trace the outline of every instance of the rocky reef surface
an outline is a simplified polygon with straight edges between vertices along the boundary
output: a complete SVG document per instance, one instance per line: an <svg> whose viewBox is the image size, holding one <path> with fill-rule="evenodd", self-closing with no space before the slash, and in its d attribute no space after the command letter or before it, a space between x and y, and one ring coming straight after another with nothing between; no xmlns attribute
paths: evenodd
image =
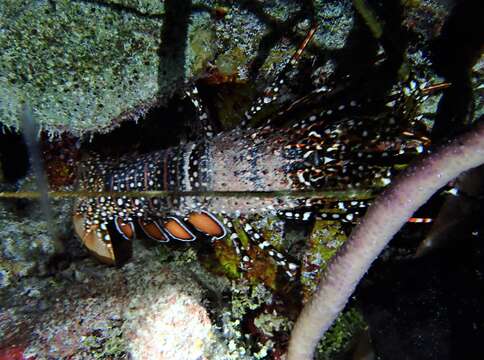
<svg viewBox="0 0 484 360"><path fill-rule="evenodd" d="M126 358L128 354L135 359L198 359L207 351L223 353L223 349L216 349L218 335L212 331L212 323L203 304L203 288L191 274L196 270L185 263L183 267L161 263L155 252L141 249L138 259L120 269L108 268L86 258L72 263L54 276L27 278L2 291L2 305L4 309L0 326L3 344L22 346L26 358L44 359L53 358L85 359L90 358L108 358L117 359Z"/></svg>
<svg viewBox="0 0 484 360"><path fill-rule="evenodd" d="M156 0L136 1L7 1L0 3L0 49L0 116L4 125L18 127L18 107L28 101L34 109L34 114L44 130L56 133L68 131L77 135L96 132L106 132L124 119L137 120L154 104L165 99L184 81L202 74L210 61L223 73L247 78L250 64L262 50L257 62L265 63L265 72L276 69L288 58L310 23L302 21L307 13L294 3L282 1L267 2L263 4L237 3L220 3L213 1L160 1ZM316 3L318 18L321 24L316 40L319 45L333 49L341 48L351 27L353 15L350 2L322 1ZM291 29L298 22L302 23L299 30L292 30L291 42L275 44L285 30Z"/></svg>

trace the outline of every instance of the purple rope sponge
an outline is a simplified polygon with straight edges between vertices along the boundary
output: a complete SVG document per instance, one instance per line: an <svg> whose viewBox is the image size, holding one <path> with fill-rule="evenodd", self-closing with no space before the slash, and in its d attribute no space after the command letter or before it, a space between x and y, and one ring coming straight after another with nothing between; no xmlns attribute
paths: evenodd
<svg viewBox="0 0 484 360"><path fill-rule="evenodd" d="M451 141L436 152L420 160L401 173L386 191L377 197L360 223L355 227L346 243L333 259L322 278L315 293L303 309L292 331L288 351L288 360L311 360L318 342L343 308L360 280L368 270L371 264L387 244L418 208L422 205L438 190L461 173L484 163L484 122L480 121L467 133Z"/></svg>

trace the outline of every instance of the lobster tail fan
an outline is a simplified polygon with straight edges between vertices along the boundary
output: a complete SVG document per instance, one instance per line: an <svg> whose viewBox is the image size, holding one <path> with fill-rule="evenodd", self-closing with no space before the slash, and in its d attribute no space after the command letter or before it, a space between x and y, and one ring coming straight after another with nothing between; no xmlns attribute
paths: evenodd
<svg viewBox="0 0 484 360"><path fill-rule="evenodd" d="M105 224L94 224L87 227L86 224L85 217L80 214L74 214L73 219L74 227L77 234L90 253L100 261L103 263L110 265L120 265L129 259L132 254L132 249L131 242L123 239L114 231L110 231Z"/></svg>
<svg viewBox="0 0 484 360"><path fill-rule="evenodd" d="M100 230L98 225L93 225L87 229L84 215L76 214L73 218L74 227L77 234L86 248L97 258L102 262L111 265L115 265L116 263L114 252L111 242L110 236L107 231Z"/></svg>

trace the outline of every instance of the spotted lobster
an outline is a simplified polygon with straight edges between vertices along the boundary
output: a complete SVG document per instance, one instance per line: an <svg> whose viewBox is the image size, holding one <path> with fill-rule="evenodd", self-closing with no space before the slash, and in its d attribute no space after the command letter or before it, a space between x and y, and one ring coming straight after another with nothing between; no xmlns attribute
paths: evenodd
<svg viewBox="0 0 484 360"><path fill-rule="evenodd" d="M381 187L389 184L393 166L402 155L422 153L429 140L419 132L424 126L414 119L409 122L399 113L398 98L403 92L399 91L396 98L387 104L387 110L378 116L370 117L359 115L360 110L365 106L360 99L345 96L343 101L335 101L331 107L310 111L303 118L277 126L272 116L261 126L254 128L240 127L231 131L213 135L210 126L206 125L207 134L204 138L175 147L137 156L125 156L119 159L103 159L95 155L83 163L79 179L79 188L91 194L79 200L74 216L75 230L88 250L103 262L110 264L122 263L130 254L131 242L139 232L158 242L178 241L189 242L201 238L217 241L229 238L241 260L242 269L250 266L251 258L247 255L248 245L243 245L234 229L233 218L242 219L244 231L255 245L267 253L292 277L299 267L281 251L274 248L245 218L252 213L281 215L307 221L315 215L354 222L367 204L357 200L339 201L336 205L341 212L326 213L318 210L322 203L321 199L289 196L291 192L327 189L341 189L365 187ZM266 105L275 100L285 80L284 71L244 115L247 122ZM201 124L206 124L208 114L200 100L197 88L193 86L187 92L195 107ZM224 196L218 195L227 192L255 192L280 194L276 196L252 197ZM334 92L325 85L313 91L310 95L313 99L330 99ZM314 32L313 29L285 68L294 67ZM416 93L420 90L414 83L400 86L407 92ZM153 195L149 193L158 191L164 195Z"/></svg>

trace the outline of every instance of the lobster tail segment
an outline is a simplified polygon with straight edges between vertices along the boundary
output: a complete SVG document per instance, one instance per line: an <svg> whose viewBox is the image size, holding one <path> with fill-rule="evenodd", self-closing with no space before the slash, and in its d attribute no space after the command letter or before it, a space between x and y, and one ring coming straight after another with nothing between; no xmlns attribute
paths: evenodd
<svg viewBox="0 0 484 360"><path fill-rule="evenodd" d="M169 216L164 223L164 228L173 239L181 241L192 241L196 240L196 235L181 221L175 217Z"/></svg>
<svg viewBox="0 0 484 360"><path fill-rule="evenodd" d="M115 227L118 233L126 240L133 240L135 237L135 231L134 224L131 222L124 222L120 217L116 216L115 215L114 221Z"/></svg>
<svg viewBox="0 0 484 360"><path fill-rule="evenodd" d="M226 229L216 217L210 213L206 211L202 211L200 212L194 212L189 214L187 220L195 229L204 234L211 237L214 240L219 240L223 238L227 235Z"/></svg>
<svg viewBox="0 0 484 360"><path fill-rule="evenodd" d="M168 242L170 241L170 237L160 224L156 221L145 221L145 220L141 218L137 220L140 227L143 231L146 236L151 239L160 242Z"/></svg>

